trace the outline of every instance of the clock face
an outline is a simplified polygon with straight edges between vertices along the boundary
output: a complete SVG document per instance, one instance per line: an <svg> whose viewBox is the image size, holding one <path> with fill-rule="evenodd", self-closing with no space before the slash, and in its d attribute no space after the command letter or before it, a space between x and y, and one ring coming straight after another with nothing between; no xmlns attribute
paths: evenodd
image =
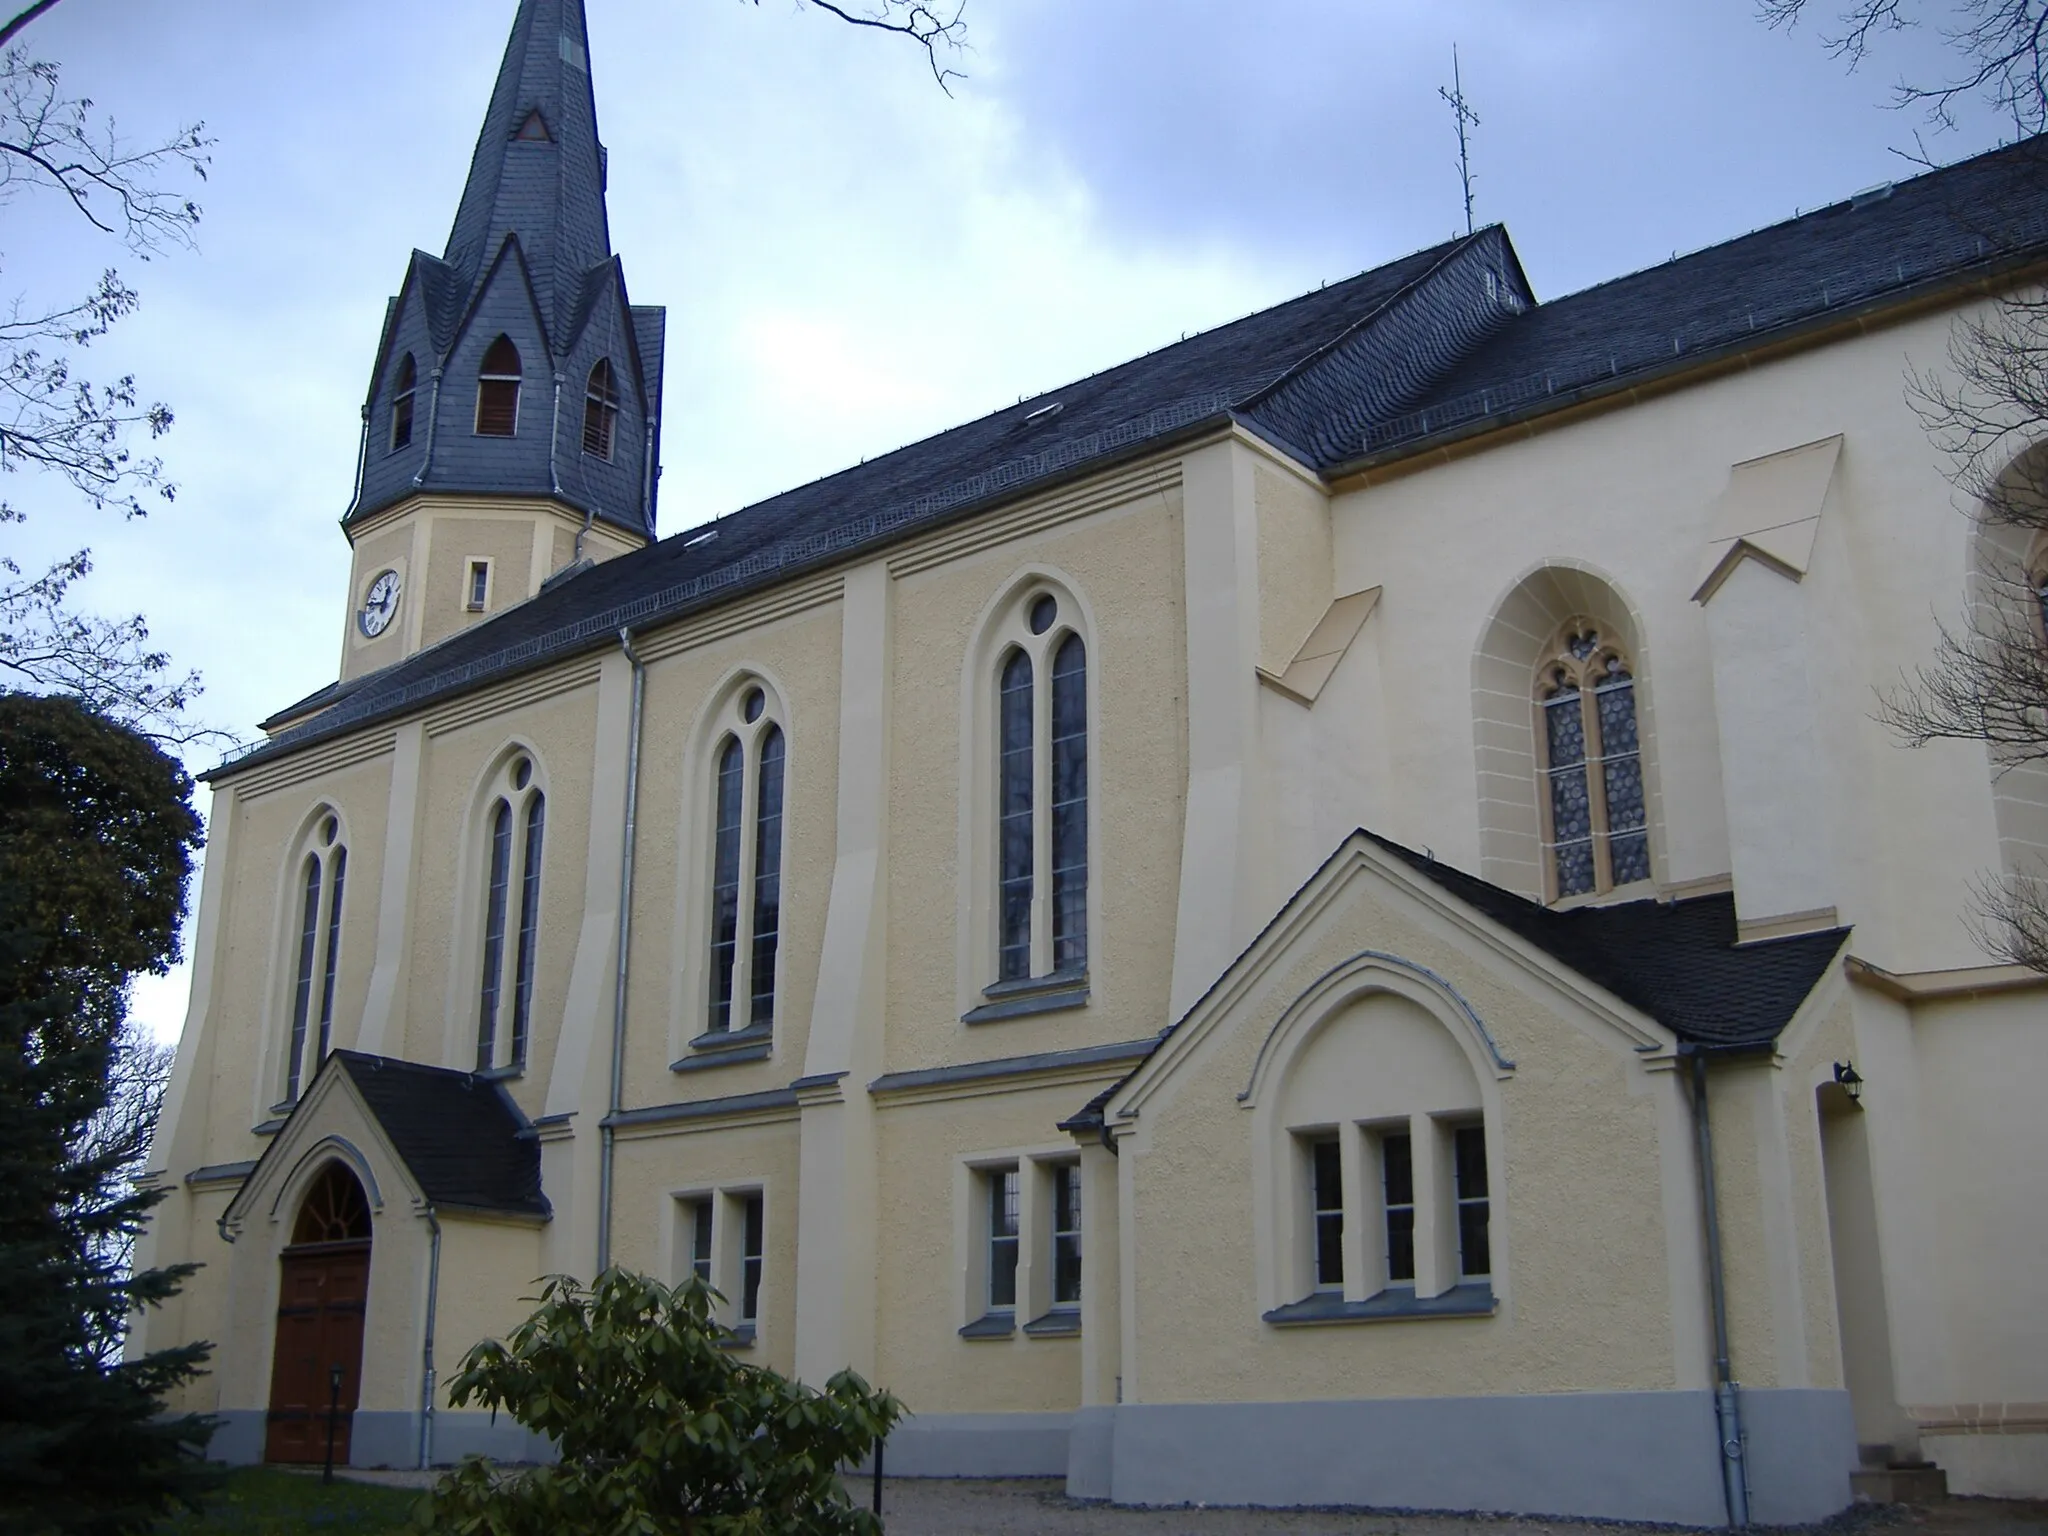
<svg viewBox="0 0 2048 1536"><path fill-rule="evenodd" d="M402 584L396 570L387 569L374 577L366 591L363 605L358 616L360 628L366 637L375 638L387 628L397 612Z"/></svg>

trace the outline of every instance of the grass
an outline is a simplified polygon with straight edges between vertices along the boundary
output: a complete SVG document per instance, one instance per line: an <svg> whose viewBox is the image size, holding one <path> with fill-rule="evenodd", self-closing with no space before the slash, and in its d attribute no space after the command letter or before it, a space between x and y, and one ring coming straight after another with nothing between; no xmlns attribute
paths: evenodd
<svg viewBox="0 0 2048 1536"><path fill-rule="evenodd" d="M323 1485L317 1471L307 1474L260 1467L234 1471L199 1515L183 1515L160 1526L160 1536L387 1536L407 1529L421 1491L362 1484L337 1479L332 1485Z"/></svg>

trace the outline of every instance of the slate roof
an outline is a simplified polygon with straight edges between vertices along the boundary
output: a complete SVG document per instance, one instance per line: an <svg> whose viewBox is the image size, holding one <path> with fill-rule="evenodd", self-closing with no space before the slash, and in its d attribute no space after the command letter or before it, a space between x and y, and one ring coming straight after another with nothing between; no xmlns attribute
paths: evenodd
<svg viewBox="0 0 2048 1536"><path fill-rule="evenodd" d="M1683 1041L1715 1050L1759 1049L1772 1043L1837 957L1851 932L1843 927L1738 946L1734 896L1724 893L1668 902L1651 900L1559 910L1547 908L1368 831L1366 837L1471 907L1668 1028Z"/></svg>
<svg viewBox="0 0 2048 1536"><path fill-rule="evenodd" d="M543 1217L552 1214L542 1190L539 1146L530 1125L502 1084L477 1075L339 1049L331 1055L350 1080L431 1205Z"/></svg>
<svg viewBox="0 0 2048 1536"><path fill-rule="evenodd" d="M1992 275L2048 255L2048 140L2030 140L1546 304L1535 304L1505 232L1496 227L1397 260L770 499L584 573L403 663L301 702L327 709L228 766L245 766L323 737L566 655L614 643L617 630L678 618L947 520L962 518L1234 421L1330 474L1426 450L1459 437L1641 384L1681 367Z"/></svg>

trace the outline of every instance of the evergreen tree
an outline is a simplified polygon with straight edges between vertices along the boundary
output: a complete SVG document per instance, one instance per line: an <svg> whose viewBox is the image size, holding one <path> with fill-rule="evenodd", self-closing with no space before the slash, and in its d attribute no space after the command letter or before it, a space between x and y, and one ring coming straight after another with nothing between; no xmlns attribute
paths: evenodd
<svg viewBox="0 0 2048 1536"><path fill-rule="evenodd" d="M186 884L200 833L187 774L148 740L68 699L0 693L0 1297L0 1525L33 1534L147 1531L173 1505L190 1502L212 1478L200 1458L212 1423L195 1415L165 1416L164 1397L196 1374L209 1346L195 1343L120 1362L113 1347L134 1311L172 1296L192 1265L129 1274L121 1254L167 1190L124 1187L134 1141L87 1134L105 1104L133 975L164 970L176 959Z"/></svg>

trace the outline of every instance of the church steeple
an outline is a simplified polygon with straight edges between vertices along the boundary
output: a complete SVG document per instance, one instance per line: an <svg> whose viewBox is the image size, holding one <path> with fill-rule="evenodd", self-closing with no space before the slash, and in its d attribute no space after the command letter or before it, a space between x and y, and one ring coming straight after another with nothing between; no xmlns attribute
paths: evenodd
<svg viewBox="0 0 2048 1536"><path fill-rule="evenodd" d="M605 155L598 138L584 7L580 0L521 0L443 259L473 285L510 235L518 237L543 313L557 334L570 324L569 310L583 274L611 255L605 199Z"/></svg>
<svg viewBox="0 0 2048 1536"><path fill-rule="evenodd" d="M583 0L520 0L443 255L414 250L401 290L389 304L366 399L356 495L343 521L364 579L399 571L383 554L404 524L420 560L445 547L438 531L453 518L480 551L516 526L532 534L530 552L479 553L458 572L399 573L402 589L448 585L449 616L416 607L406 626L383 618L371 634L353 612L345 675L380 666L537 590L542 581L580 560L600 559L647 542L654 534L665 310L630 303L621 262L611 250L606 205L606 157L598 133Z"/></svg>

